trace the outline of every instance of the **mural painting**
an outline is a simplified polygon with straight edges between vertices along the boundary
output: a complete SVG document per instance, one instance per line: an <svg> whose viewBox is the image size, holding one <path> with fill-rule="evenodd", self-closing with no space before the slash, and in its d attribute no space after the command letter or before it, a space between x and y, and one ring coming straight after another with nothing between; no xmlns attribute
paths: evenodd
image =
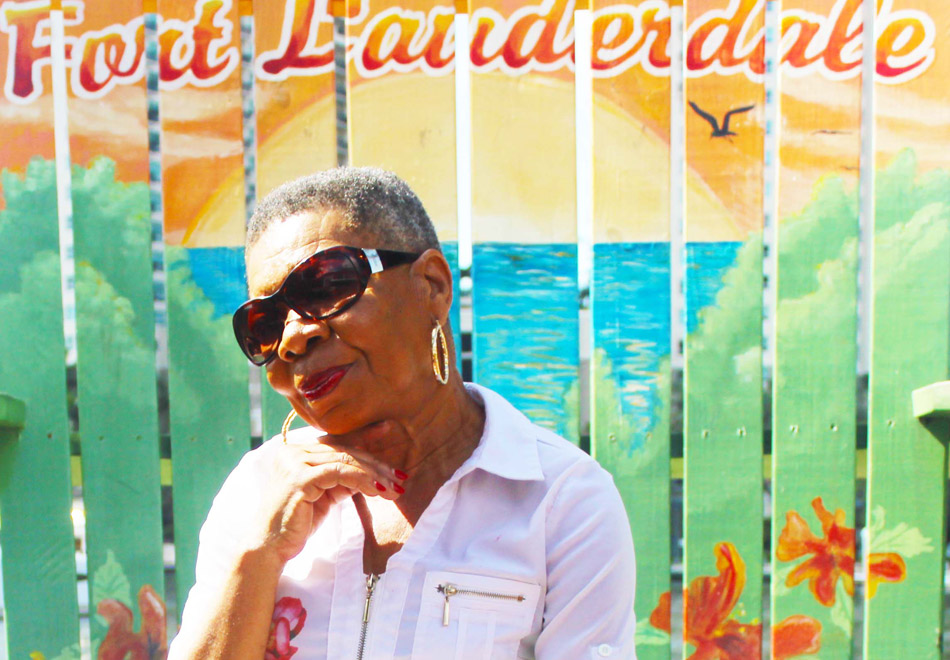
<svg viewBox="0 0 950 660"><path fill-rule="evenodd" d="M714 657L727 641L754 654L763 632L758 603L760 534L732 537L712 513L740 506L759 522L761 428L732 418L709 424L711 400L759 419L761 327L755 324L761 299L764 0L695 0L683 9L661 0L593 6L595 167L593 302L594 454L614 472L629 504L649 473L667 479L670 374L669 95L673 17L685 17L686 214L687 460L755 465L755 476L733 481L714 468L691 471L685 635L693 658ZM146 254L150 249L145 34L156 32L162 180L175 451L183 463L208 467L176 472L176 508L176 537L180 541L179 604L190 585L196 532L216 483L247 445L247 368L232 346L229 314L245 296L242 249L245 208L240 26L233 0L161 0L158 19L122 4L63 0L78 266L76 274L81 407L103 394L82 355L99 344L124 357L120 380L154 365L154 332L148 293L115 254ZM579 434L578 295L574 138L573 1L549 0L531 5L503 0L471 7L475 378L509 396L528 416L575 440ZM810 398L795 404L795 371L782 371L782 359L815 344L802 329L820 313L827 336L853 335L857 252L856 111L863 33L859 0L783 2L778 46L784 89L779 211L778 370L791 404L782 414L854 418L851 400L820 411ZM405 4L349 3L346 44L353 162L382 163L399 170L417 187L454 255L454 8ZM949 29L946 9L932 2L879 1L875 22L878 135L876 240L882 255L913 254L915 259L883 258L882 291L911 291L947 246L950 199L946 98L939 81L950 76L939 39ZM0 224L0 302L11 346L30 325L19 304L26 298L44 301L52 318L61 314L52 131L49 5L10 0L0 5L0 66L3 72ZM263 194L286 177L336 163L330 13L326 1L288 0L284 4L256 2L254 57L258 190ZM820 493L820 476L776 498L773 654L839 656L850 643L856 545L847 465L838 491ZM98 657L161 657L166 643L160 566L130 550L156 541L118 540L90 564ZM874 606L911 591L930 570L939 534L917 520L894 520L889 500L871 508L867 596ZM645 659L668 654L670 599L665 568L641 585L638 648ZM307 614L288 602L275 621L270 655L288 658ZM67 632L44 647L10 636L14 653L66 660L77 649ZM142 391L115 387L112 406L146 416L154 437L154 410L135 412ZM68 461L65 409L48 414L59 446L49 463ZM4 501L4 570L16 560L14 516ZM665 567L666 534L653 543L638 540L641 561ZM2 389L29 399L37 393L8 386L22 370L15 355L0 370ZM69 530L60 530L60 577L73 575ZM791 438L785 480L807 471L807 462L794 462L804 442ZM420 98L432 103L434 124L411 115ZM909 341L929 342L924 328L907 328ZM381 103L391 109L390 122L372 122ZM236 423L205 422L209 410ZM838 366L853 369L853 345ZM844 420L828 432L854 435ZM419 162L403 163L396 154L417 153ZM224 412L221 391L238 403ZM195 450L192 437L212 439Z"/></svg>

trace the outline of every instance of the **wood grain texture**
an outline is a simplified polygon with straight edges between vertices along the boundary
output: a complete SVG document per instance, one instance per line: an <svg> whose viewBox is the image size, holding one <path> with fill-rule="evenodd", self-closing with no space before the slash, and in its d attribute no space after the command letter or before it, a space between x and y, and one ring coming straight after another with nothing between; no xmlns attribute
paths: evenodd
<svg viewBox="0 0 950 660"><path fill-rule="evenodd" d="M337 165L337 128L332 17L328 14L318 15L319 3L288 1L283 3L254 0L254 93L256 132L256 195L260 200L284 182ZM262 369L262 416L264 441L277 435L290 408L288 402L270 387ZM318 26L314 32L309 29L314 23Z"/></svg>
<svg viewBox="0 0 950 660"><path fill-rule="evenodd" d="M69 101L71 148L74 165L72 185L74 248L76 263L77 373L87 557L91 612L111 601L122 602L132 610L136 630L142 622L134 596L146 585L164 600L164 580L159 443L155 361L155 329L151 259L151 229L148 166L147 100L144 75L136 84L115 87L106 96L93 100L71 94ZM100 4L87 13L83 24L71 27L66 35L78 38L83 32L142 20L141 5L115 0ZM92 648L98 650L108 628L106 619L90 616ZM107 110L124 119L108 126L90 121L91 117Z"/></svg>
<svg viewBox="0 0 950 660"><path fill-rule="evenodd" d="M591 452L613 476L628 511L637 557L636 609L641 626L637 641L637 657L643 660L670 658L670 642L655 630L648 635L650 614L670 587L670 457L669 434L671 359L670 208L670 77L646 64L627 68L605 56L608 31L624 24L626 6L607 0L598 0L592 8L597 18L592 22L593 114L593 272L591 284ZM656 13L656 23L669 27L669 9L661 6Z"/></svg>
<svg viewBox="0 0 950 660"><path fill-rule="evenodd" d="M780 70L780 100L776 250L776 278L774 284L774 348L772 416L772 558L771 607L773 646L782 641L783 623L791 617L805 617L820 633L820 657L850 659L852 654L853 598L843 587L850 576L835 576L830 588L814 592L807 581L796 584L793 571L833 550L854 559L854 508L857 329L858 210L857 175L860 152L861 76L843 80L830 80L820 67L807 75L793 74L787 63ZM783 2L783 15L830 15L834 1ZM802 520L820 541L803 555L795 549ZM843 520L834 530L824 529L818 515L841 513ZM822 104L804 102L812 89L822 89ZM786 34L797 29L786 23Z"/></svg>
<svg viewBox="0 0 950 660"><path fill-rule="evenodd" d="M685 260L686 337L684 348L684 587L701 585L697 580L708 575L725 582L735 579L741 592L719 605L705 601L699 591L686 601L686 640L696 646L709 634L700 623L708 607L714 607L721 626L731 620L748 624L742 635L742 657L759 658L761 652L754 630L761 620L762 520L762 421L761 340L764 108L764 85L740 73L727 76L707 62L728 56L729 39L716 48L705 47L701 35L711 34L718 11L725 25L745 25L750 35L759 35L765 19L756 3L697 0L685 3L685 22L694 31L686 46L686 107ZM726 115L736 110L727 128ZM693 28L705 24L704 32ZM701 185L690 179L698 175Z"/></svg>
<svg viewBox="0 0 950 660"><path fill-rule="evenodd" d="M178 75L170 67L163 75L160 98L166 285L168 305L169 387L171 444L174 475L173 492L177 603L183 604L193 582L199 530L214 497L228 473L250 446L250 428L247 361L234 344L230 313L245 296L243 264L244 207L242 113L241 103L239 29L236 5L217 7L216 21L226 27L212 33L227 65L217 75L219 79L203 79L199 92L186 85L178 89L166 79ZM195 6L186 0L159 0L158 9L164 21L193 19ZM173 38L160 39L160 62L174 44Z"/></svg>
<svg viewBox="0 0 950 660"><path fill-rule="evenodd" d="M550 4L517 6L503 1L472 2L470 23L472 68L471 99L474 368L476 381L501 393L531 419L576 442L579 438L578 313L574 97L573 74L568 65L572 38L556 39L557 26L569 24L573 2L558 0ZM525 41L532 24L541 36L535 42ZM519 54L514 47L498 48L497 43L509 41L523 46ZM551 61L540 67L538 58L551 53Z"/></svg>
<svg viewBox="0 0 950 660"><path fill-rule="evenodd" d="M946 155L950 137L945 130L933 131L931 127L950 123L950 99L945 81L950 79L950 63L941 53L950 24L947 5L936 0L897 1L878 11L874 32L878 34L874 107L874 210L871 287L873 292L868 434L868 547L864 549L867 575L865 614L865 657L870 660L898 657L941 658L945 532L946 436L939 423L921 423L913 414L912 391L947 379L950 362L950 307L948 303L950 280L950 183ZM900 36L913 51L902 61L893 55ZM899 65L907 68L900 83L893 79ZM892 109L902 108L899 118Z"/></svg>
<svg viewBox="0 0 950 660"><path fill-rule="evenodd" d="M5 33L0 40L0 70L5 72L4 92L0 97L0 233L0 340L8 349L0 367L0 391L21 400L26 406L25 426L17 440L10 439L0 446L0 508L3 518L0 536L4 593L4 623L6 630L6 657L22 658L37 650L52 657L79 644L79 635L69 463L70 445L67 406L64 329L54 148L52 80L50 66L38 67L35 77L30 62L21 59L13 66L12 42ZM22 36L45 25L46 34L50 34L49 7L34 5L7 19Z"/></svg>
<svg viewBox="0 0 950 660"><path fill-rule="evenodd" d="M391 171L407 182L422 202L433 224L453 273L454 283L453 303L448 319L453 331L457 361L461 352L461 336L458 252L458 204L456 173L455 67L453 54L446 52L449 31L453 26L455 10L453 2L437 0L374 0L361 2L359 14L346 18L346 34L355 46L347 68L347 119L349 163L354 166L372 166ZM385 48L379 45L386 30L395 42L389 57Z"/></svg>

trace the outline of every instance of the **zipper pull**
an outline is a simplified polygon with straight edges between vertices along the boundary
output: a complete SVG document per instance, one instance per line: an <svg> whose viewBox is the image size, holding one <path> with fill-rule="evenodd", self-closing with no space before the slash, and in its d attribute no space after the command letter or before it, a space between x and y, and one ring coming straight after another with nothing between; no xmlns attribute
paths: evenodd
<svg viewBox="0 0 950 660"><path fill-rule="evenodd" d="M455 595L459 592L456 586L451 584L442 584L444 585L439 585L438 590L444 594L444 603L442 624L444 628L449 625L450 617L450 608L449 601L450 597Z"/></svg>
<svg viewBox="0 0 950 660"><path fill-rule="evenodd" d="M379 576L372 574L367 577L366 589L367 589L364 605L363 618L362 620L364 624L369 622L369 609L374 589L379 579Z"/></svg>

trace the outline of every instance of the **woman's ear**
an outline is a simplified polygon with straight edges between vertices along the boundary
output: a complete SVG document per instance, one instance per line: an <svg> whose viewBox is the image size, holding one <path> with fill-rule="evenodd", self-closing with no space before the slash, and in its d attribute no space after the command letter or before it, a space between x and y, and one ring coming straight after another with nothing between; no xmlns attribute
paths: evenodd
<svg viewBox="0 0 950 660"><path fill-rule="evenodd" d="M443 254L437 249L428 249L413 263L411 272L427 307L432 315L444 324L447 320L453 297L453 278L451 269Z"/></svg>

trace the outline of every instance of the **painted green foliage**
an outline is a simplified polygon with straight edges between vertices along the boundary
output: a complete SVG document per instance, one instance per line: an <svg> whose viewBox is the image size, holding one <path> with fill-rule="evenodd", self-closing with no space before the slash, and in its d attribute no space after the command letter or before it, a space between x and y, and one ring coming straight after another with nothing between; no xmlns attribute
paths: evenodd
<svg viewBox="0 0 950 660"><path fill-rule="evenodd" d="M851 658L852 645L853 589L849 589L855 558L854 515L856 314L857 300L858 211L857 191L833 175L818 182L807 205L798 214L781 220L778 230L777 292L773 397L773 517L772 521L773 549L772 613L776 622L790 616L808 616L820 626L822 659ZM794 588L805 580L808 587Z"/></svg>
<svg viewBox="0 0 950 660"><path fill-rule="evenodd" d="M79 640L73 534L70 518L69 448L61 291L56 204L56 177L52 165L35 159L23 176L6 171L1 174L5 207L0 214L0 341L6 350L0 365L0 390L24 401L27 411L26 424L19 442L0 446L0 495L2 499L5 620L9 656L26 657L38 638L56 650ZM50 630L49 620L62 622Z"/></svg>
<svg viewBox="0 0 950 660"><path fill-rule="evenodd" d="M13 349L0 365L0 389L11 391L28 401L51 396L50 382L64 378L64 356L52 356L49 362L56 373L36 373L39 366L32 352L24 349L24 339L47 346L62 344L62 325L36 322L36 316L22 305L25 298L54 310L61 310L59 255L48 247L57 244L54 165L38 159L31 164L25 178L4 172L3 185L7 206L0 214L0 245L5 245L0 267L0 340ZM84 240L83 257L76 265L76 290L83 303L77 306L77 326L84 326L122 355L124 367L155 372L154 326L151 319L135 314L134 295L118 255L127 250L147 251L141 241L150 241L150 232L142 232L142 208L148 209L148 190L146 185L115 182L113 163L102 158L87 168L73 168L74 223L93 231L101 240ZM168 298L169 314L178 318L180 335L187 337L185 351L203 364L234 365L234 352L229 320L215 313L214 305L194 282L185 250L170 248L166 253L167 280L176 293ZM180 394L174 402L181 414L200 417L207 411L220 409L219 395L196 370L184 370L176 380ZM116 410L138 410L143 404L136 389L114 386L106 391L94 390L89 393L108 398ZM246 406L246 368L233 367L214 370L218 386L243 388ZM33 519L46 518L48 498L31 503ZM35 393L23 392L23 373L33 373L38 383ZM72 532L67 515L63 517L69 556L72 565ZM63 471L63 511L68 512L68 472ZM59 652L60 644L57 649L42 649L50 658ZM126 571L131 578L137 569L129 564ZM65 411L65 385L61 397ZM107 387L103 380L94 387ZM75 601L75 586L69 595Z"/></svg>
<svg viewBox="0 0 950 660"><path fill-rule="evenodd" d="M669 589L669 473L662 468L669 465L669 356L663 357L655 377L659 404L653 412L653 425L643 429L628 415L623 415L622 394L606 351L595 348L592 361L592 384L595 436L608 439L594 450L599 463L612 474L626 503L636 546L638 569L637 592L638 613L642 611L636 634L638 658L664 658L669 656L669 635L650 626L645 616L647 604L651 608L662 592ZM644 438L639 450L627 456L627 448L634 438ZM658 567L661 572L643 571L647 567Z"/></svg>
<svg viewBox="0 0 950 660"><path fill-rule="evenodd" d="M154 289L151 262L151 226L148 187L142 183L123 184L115 180L115 165L108 159L98 158L88 168L74 167L71 183L76 270L77 358L77 398L79 410L91 610L97 611L108 590L98 583L107 567L124 564L133 593L146 584L158 585L158 598L163 590L162 520L155 357ZM104 617L91 617L92 648L99 648L108 632Z"/></svg>
<svg viewBox="0 0 950 660"><path fill-rule="evenodd" d="M250 447L250 423L247 361L236 347L230 317L217 308L194 279L191 259L194 255L186 248L167 246L165 255L169 334L169 388L170 424L174 477L173 492L176 553L176 585L178 602L183 604L193 583L199 531L215 495L229 472ZM221 277L237 278L232 272Z"/></svg>
<svg viewBox="0 0 950 660"><path fill-rule="evenodd" d="M752 576L762 573L762 491L761 472L762 438L761 305L761 235L752 235L735 253L734 265L724 272L714 303L698 311L697 327L686 338L684 390L685 403L684 500L686 580L691 583L703 576L716 575L720 561L712 550L724 541L732 545ZM760 625L761 580L749 580L734 604L731 617L745 625ZM687 305L691 298L690 285L691 273L687 273ZM702 261L692 261L692 269L702 268Z"/></svg>
<svg viewBox="0 0 950 660"><path fill-rule="evenodd" d="M82 312L90 314L89 325L97 324L110 331L110 340L120 346L126 360L154 364L154 327L134 314L118 253L134 246L144 236L139 229L142 199L148 196L147 185L115 182L112 162L102 158L88 169L74 168L74 210L77 226L84 212L94 219L95 231L110 240L90 241L87 249L100 249L88 260L77 263L76 276L77 286L90 301ZM3 183L7 204L0 222L0 244L11 246L5 253L11 256L0 261L0 283L11 283L0 294L47 295L50 280L59 280L59 256L52 251L39 249L56 239L56 222L38 221L40 215L55 219L55 175L52 163L36 160L31 166L25 182L10 174L4 174ZM212 303L192 279L189 263L183 248L166 249L165 266L169 288L175 287L176 295L168 300L169 312L184 324L179 333L188 337L187 350L211 364L225 364L234 357L234 342L229 320L216 314ZM194 415L213 408L218 399L217 393L208 390L199 374L186 373L180 382L187 390L176 404L185 408L184 414ZM16 318L16 300L0 297L0 305L7 304L10 308L1 327L12 334L8 346L22 345L21 330L8 319ZM233 368L215 376L223 380L246 378L246 372ZM118 406L135 403L122 398L135 395L117 389L111 392ZM12 367L0 364L0 376Z"/></svg>
<svg viewBox="0 0 950 660"><path fill-rule="evenodd" d="M853 439L854 308L857 249L854 222L857 212L856 194L834 178L821 182L805 211L783 225L780 237L781 254L786 257L779 279L779 368L776 389L776 480L774 534L777 562L773 582L778 616L791 611L812 615L823 624L822 655L850 657L855 539L852 509ZM941 171L918 178L913 152L905 151L877 176L877 259L887 258L887 264L878 263L876 288L908 300L932 272L929 265L946 260L950 178ZM869 522L870 546L866 561L867 597L890 599L910 585L878 586L905 581L913 575L913 558L932 552L931 539L911 522L919 517L918 506L900 507L885 519L884 507L875 506ZM901 343L931 353L935 348L926 323L900 324L900 341L887 347L889 354L899 354ZM809 420L823 422L800 431L807 436L799 445L783 446L792 410L809 411ZM945 318L947 299L947 282L937 282L932 311L919 310L920 318ZM889 382L888 387L909 406L912 383ZM783 460L806 461L797 472L781 472ZM921 492L940 492L939 476L930 486L922 485Z"/></svg>
<svg viewBox="0 0 950 660"><path fill-rule="evenodd" d="M946 470L946 438L937 438L912 415L911 391L948 377L948 295L950 276L950 171L940 170L920 174L912 151L900 155L877 174L873 277L874 309L870 395L868 506L871 516L870 548L876 552L892 528L918 529L921 537L941 548ZM867 605L865 635L869 659L897 657L940 658L939 640L935 634L942 624L943 586L943 559L940 551L924 551L906 557L906 578L903 584L883 587ZM883 532L874 528L874 515L887 513Z"/></svg>
<svg viewBox="0 0 950 660"><path fill-rule="evenodd" d="M774 513L778 519L773 544L782 547L776 568L778 596L799 595L795 602L811 604L783 619L773 634L781 658L817 653L823 635L849 635L853 617L850 580L855 551L854 526L840 507L821 502L821 493L811 492L802 504ZM790 331L786 339L804 341L817 321L823 326L822 335L853 335L854 292L848 274L856 267L857 241L850 223L856 212L856 195L833 177L816 186L814 197L800 215L785 226L780 241L783 249L798 258L790 260L780 285L779 314ZM877 294L908 298L932 274L934 262L946 263L950 209L950 175L939 171L918 177L913 153L905 151L878 175L877 254L887 262L877 264ZM715 304L701 309L696 330L690 335L691 369L696 373L737 373L738 379L704 379L691 383L689 414L705 419L715 412L704 408L713 401L722 406L741 403L745 384L758 378L759 329L746 322L746 316L760 298L760 239L754 235L738 252L735 265L725 273ZM886 513L882 507L874 507L871 514L870 571L869 592L877 599L911 586L899 583L913 580L915 563L933 553L933 535L918 520L923 513L912 507ZM713 553L690 540L687 551L701 566L690 581L700 595L704 585L726 584L735 547L717 544ZM901 342L909 345L916 354L933 353L933 323L900 325ZM821 386L781 394L801 398L797 405L840 416L836 403L820 401ZM755 624L757 615L744 606L745 592L730 601L735 610L722 608L720 624L730 628L731 616ZM914 311L919 318L945 319L947 283L941 280L934 284L941 296L930 296L934 309ZM806 361L788 365L784 377L814 383L818 375ZM854 489L852 463L834 468L842 489ZM652 630L667 630L663 596L650 621ZM912 386L922 386L906 374L904 383L888 384L900 388L908 408ZM718 487L724 493L743 490L743 485L719 480ZM853 421L844 420L840 432L853 440ZM789 355L804 353L811 346L784 345ZM692 504L710 515L710 500ZM702 643L702 635L687 629L687 637ZM926 491L939 492L941 483L937 479ZM939 579L927 583L939 591ZM716 480L715 472L701 477ZM645 640L649 629L641 625Z"/></svg>

